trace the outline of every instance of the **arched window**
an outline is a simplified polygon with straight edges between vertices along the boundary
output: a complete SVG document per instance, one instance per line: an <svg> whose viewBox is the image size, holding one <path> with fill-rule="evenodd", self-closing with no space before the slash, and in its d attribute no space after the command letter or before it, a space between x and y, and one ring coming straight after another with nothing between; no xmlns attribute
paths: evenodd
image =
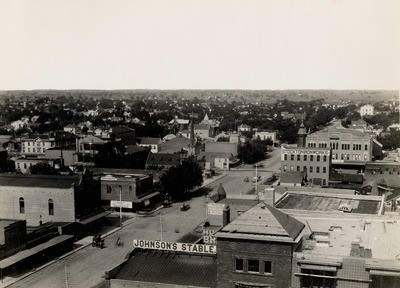
<svg viewBox="0 0 400 288"><path fill-rule="evenodd" d="M20 213L23 214L25 213L25 208L24 199L25 198L21 197L19 199L19 205Z"/></svg>
<svg viewBox="0 0 400 288"><path fill-rule="evenodd" d="M54 204L52 199L49 199L48 202L48 207L49 215L54 215Z"/></svg>
<svg viewBox="0 0 400 288"><path fill-rule="evenodd" d="M129 194L132 194L132 186L129 186Z"/></svg>

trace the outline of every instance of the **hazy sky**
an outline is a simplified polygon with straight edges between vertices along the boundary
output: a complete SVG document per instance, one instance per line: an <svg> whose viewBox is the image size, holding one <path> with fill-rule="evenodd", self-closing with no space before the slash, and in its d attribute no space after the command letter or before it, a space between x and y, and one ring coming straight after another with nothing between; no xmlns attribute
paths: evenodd
<svg viewBox="0 0 400 288"><path fill-rule="evenodd" d="M0 90L17 89L227 89L400 89L400 0L248 0L243 1L227 0L108 0L24 0L0 0Z"/></svg>

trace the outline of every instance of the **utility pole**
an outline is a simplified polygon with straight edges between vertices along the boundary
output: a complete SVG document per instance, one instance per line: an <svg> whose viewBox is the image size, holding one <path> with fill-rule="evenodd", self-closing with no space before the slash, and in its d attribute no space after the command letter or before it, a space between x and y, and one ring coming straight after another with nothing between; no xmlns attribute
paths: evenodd
<svg viewBox="0 0 400 288"><path fill-rule="evenodd" d="M119 185L119 226L122 227L122 187L123 186Z"/></svg>
<svg viewBox="0 0 400 288"><path fill-rule="evenodd" d="M163 237L162 222L162 215L160 212L160 239L161 243L163 241Z"/></svg>
<svg viewBox="0 0 400 288"><path fill-rule="evenodd" d="M257 164L255 165L256 167L256 176L255 189L255 193L257 193L258 183L258 179L257 168Z"/></svg>
<svg viewBox="0 0 400 288"><path fill-rule="evenodd" d="M65 280L66 288L69 288L68 276L67 265L65 265Z"/></svg>

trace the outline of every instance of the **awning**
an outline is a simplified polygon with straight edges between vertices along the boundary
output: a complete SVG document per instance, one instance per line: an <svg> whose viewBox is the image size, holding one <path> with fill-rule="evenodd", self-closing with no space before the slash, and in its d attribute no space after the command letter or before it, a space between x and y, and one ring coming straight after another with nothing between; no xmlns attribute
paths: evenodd
<svg viewBox="0 0 400 288"><path fill-rule="evenodd" d="M306 264L301 264L301 269L317 270L322 271L336 272L337 271L337 267L329 266L312 265Z"/></svg>
<svg viewBox="0 0 400 288"><path fill-rule="evenodd" d="M147 195L138 199L139 200L135 200L132 202L136 203L140 203L143 202L148 199L152 198L160 194L160 192L154 192L152 193Z"/></svg>
<svg viewBox="0 0 400 288"><path fill-rule="evenodd" d="M390 271L374 270L370 270L370 275L379 276L383 276L396 277L400 277L400 272Z"/></svg>
<svg viewBox="0 0 400 288"><path fill-rule="evenodd" d="M112 213L110 212L105 211L105 212L100 213L84 219L84 220L79 219L75 222L77 222L81 224L85 225L97 220L106 216Z"/></svg>

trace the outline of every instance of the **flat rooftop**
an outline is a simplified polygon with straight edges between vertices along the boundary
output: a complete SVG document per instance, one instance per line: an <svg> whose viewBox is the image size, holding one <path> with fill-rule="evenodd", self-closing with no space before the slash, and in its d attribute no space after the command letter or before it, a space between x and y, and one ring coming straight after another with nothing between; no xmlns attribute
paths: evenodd
<svg viewBox="0 0 400 288"><path fill-rule="evenodd" d="M162 283L172 285L178 285L186 287L216 287L216 272L217 268L215 254L214 256L184 253L177 253L164 251L144 250L136 248L132 257L123 264L120 269L112 279L128 280L138 282Z"/></svg>
<svg viewBox="0 0 400 288"><path fill-rule="evenodd" d="M339 213L344 213L338 210L338 209L344 205L353 208L349 213L364 214L379 214L380 208L381 208L382 196L355 195L345 194L339 194L315 192L307 192L293 191L288 193L276 203L275 207L279 209L305 210L312 211Z"/></svg>
<svg viewBox="0 0 400 288"><path fill-rule="evenodd" d="M331 257L356 257L385 260L396 260L400 269L400 262L396 258L400 252L400 241L398 241L398 235L400 235L400 217L384 216L361 219L348 218L332 219L312 217L305 215L302 217L296 216L297 219L307 224L304 234L303 241L297 252L301 252L305 255L320 257L330 256Z"/></svg>

